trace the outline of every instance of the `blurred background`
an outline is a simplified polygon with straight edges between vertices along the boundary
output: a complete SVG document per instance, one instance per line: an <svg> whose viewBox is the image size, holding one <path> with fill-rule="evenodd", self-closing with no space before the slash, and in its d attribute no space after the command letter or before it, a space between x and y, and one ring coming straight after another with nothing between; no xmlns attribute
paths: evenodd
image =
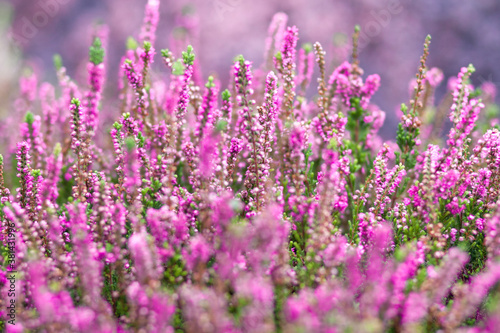
<svg viewBox="0 0 500 333"><path fill-rule="evenodd" d="M383 84L373 100L388 114L381 134L384 138L393 139L399 118L395 116L400 104L409 100L408 87L417 70L425 36L431 33L432 41L427 65L442 69L446 78L437 94L438 99L446 92L446 79L457 74L460 68L472 62L477 70L471 81L475 86L491 80L499 89L500 83L500 0L418 0L182 0L160 0L160 23L157 33L156 49L173 48L176 39L188 35L201 65L203 79L214 73L227 85L234 56L242 54L256 66L262 64L268 26L274 13L281 11L289 16L288 25L296 25L299 30L300 43L320 41L326 50L330 74L333 67L349 57L351 37L355 24L359 24L362 30L360 41L360 58L365 74L379 73ZM10 106L18 89L18 77L26 66L33 68L42 80L56 81L51 58L59 52L70 75L85 83L84 69L92 32L96 24L105 23L109 28L109 47L107 51L107 66L111 77L108 81L108 91L112 91L118 76L119 59L124 54L128 36L138 37L144 14L145 0L0 0L0 107L3 115ZM158 58L155 65L166 72ZM311 94L316 90L313 82Z"/></svg>

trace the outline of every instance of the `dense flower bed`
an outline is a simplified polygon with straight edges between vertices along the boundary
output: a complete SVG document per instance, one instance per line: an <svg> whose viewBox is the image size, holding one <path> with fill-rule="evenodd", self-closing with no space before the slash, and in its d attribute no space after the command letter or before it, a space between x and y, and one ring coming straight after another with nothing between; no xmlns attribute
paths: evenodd
<svg viewBox="0 0 500 333"><path fill-rule="evenodd" d="M500 132L496 124L495 87L488 83L477 89L468 82L475 68L467 66L447 82L449 93L437 107L433 93L444 77L439 69L425 67L431 37L427 37L415 81L410 83L411 102L401 106L401 119L395 142L385 142L377 135L386 114L369 101L381 85L378 74L365 76L357 57L358 28L353 35L353 59L331 70L321 44L305 44L297 51L298 29L287 25L287 16L276 13L270 26L264 65L257 69L241 55L236 58L232 70L233 80L226 89L212 75L203 83L195 52L190 45L177 58L175 50L154 50L159 0L149 0L139 41L130 40L122 61L118 98L104 99L106 29L97 29L89 54L87 85L79 85L69 78L60 58L55 58L59 86L38 82L33 72L20 79L20 94L2 128L4 151L0 166L1 227L0 238L0 328L12 332L386 332L455 331L492 332L500 326L500 209L498 204L500 177ZM151 63L160 59L171 70L170 78L166 81L151 70ZM307 93L315 67L319 68L317 91L312 100ZM105 125L110 118L117 121L109 128Z"/></svg>

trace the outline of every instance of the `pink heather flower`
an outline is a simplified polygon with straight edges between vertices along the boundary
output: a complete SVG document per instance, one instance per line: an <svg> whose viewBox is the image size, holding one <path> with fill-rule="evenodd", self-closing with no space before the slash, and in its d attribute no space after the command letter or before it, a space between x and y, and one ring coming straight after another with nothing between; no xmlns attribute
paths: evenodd
<svg viewBox="0 0 500 333"><path fill-rule="evenodd" d="M487 158L490 160L489 165L490 168L500 167L500 131L495 128L493 129L489 129L479 141L477 145L473 150L474 153L479 155L483 160Z"/></svg>
<svg viewBox="0 0 500 333"><path fill-rule="evenodd" d="M31 157L29 152L30 148L29 144L25 141L17 144L17 151L16 155L17 163L17 176L20 180L20 187L17 196L17 200L19 201L22 208L29 209L29 205L31 197L32 191L33 181L33 177L31 173L31 166L30 168Z"/></svg>
<svg viewBox="0 0 500 333"><path fill-rule="evenodd" d="M474 276L470 284L466 285L457 286L457 290L454 291L455 296L452 308L449 311L444 319L449 328L457 328L463 320L475 314L481 304L491 288L500 281L500 264L496 263L492 263L487 269L478 275Z"/></svg>
<svg viewBox="0 0 500 333"><path fill-rule="evenodd" d="M148 0L145 10L145 14L144 21L142 28L141 34L140 36L142 41L149 41L153 46L155 43L156 35L156 31L159 20L159 10L160 0Z"/></svg>
<svg viewBox="0 0 500 333"><path fill-rule="evenodd" d="M493 261L500 258L500 213L499 215L500 210L498 207L500 207L500 200L496 204L496 208L493 214L487 217L485 220L484 232L485 236L485 243L488 253L488 259Z"/></svg>
<svg viewBox="0 0 500 333"><path fill-rule="evenodd" d="M157 259L155 254L147 240L148 236L144 229L139 233L135 233L129 238L128 247L135 264L136 270L135 270L138 282L142 285L146 285L151 280L158 280L161 273L161 267L158 267Z"/></svg>
<svg viewBox="0 0 500 333"><path fill-rule="evenodd" d="M451 286L454 282L458 274L467 262L469 259L468 255L457 248L451 248L443 259L442 265L436 271L434 276L428 276L433 280L432 289L429 294L433 303L441 304L442 298L446 296Z"/></svg>
<svg viewBox="0 0 500 333"><path fill-rule="evenodd" d="M332 242L332 243L328 244L324 250L320 251L319 255L320 255L326 268L333 268L343 262L345 258L348 244L347 243L347 239L343 236L336 236Z"/></svg>
<svg viewBox="0 0 500 333"><path fill-rule="evenodd" d="M494 82L484 82L480 87L481 91L482 90L484 97L484 99L490 101L494 101L496 97L497 92L497 88Z"/></svg>
<svg viewBox="0 0 500 333"><path fill-rule="evenodd" d="M371 98L379 88L380 86L380 76L377 74L373 74L368 76L365 80L364 86L361 90L362 101L361 105L368 106L368 103Z"/></svg>
<svg viewBox="0 0 500 333"><path fill-rule="evenodd" d="M160 210L150 208L147 212L147 220L152 232L152 234L155 238L157 246L160 248L166 243L175 248L179 248L189 237L189 227L184 215L175 213L176 212L170 210L167 206L163 206Z"/></svg>
<svg viewBox="0 0 500 333"><path fill-rule="evenodd" d="M227 154L227 170L225 186L230 186L232 182L234 170L236 165L237 157L244 147L242 139L235 137L231 139L231 140L228 153Z"/></svg>
<svg viewBox="0 0 500 333"><path fill-rule="evenodd" d="M320 286L317 291L308 290L308 289L301 290L299 295L288 298L285 311L286 319L286 323L289 324L286 331L295 332L300 332L301 328L309 332L316 332L320 330L323 318L321 316L322 312L326 313L332 309L327 308L317 311L318 306L317 303L317 297L315 293L319 294L323 298L330 296L333 301L336 295L330 291L327 293L325 286Z"/></svg>
<svg viewBox="0 0 500 333"><path fill-rule="evenodd" d="M381 224L375 228L373 238L369 248L366 248L364 255L366 259L366 269L363 270L366 275L366 280L363 287L366 289L360 299L360 310L366 315L376 316L393 295L391 295L392 286L389 286L393 265L392 261L386 262L385 255L392 239L392 235L391 228L385 224Z"/></svg>
<svg viewBox="0 0 500 333"><path fill-rule="evenodd" d="M347 62L343 62L340 66L336 68L330 77L328 84L329 84L329 90L336 86L336 92L341 98L342 103L350 108L351 106L351 98L356 97L360 98L360 105L363 109L367 108L371 98L380 86L380 77L376 74L369 75L363 84L362 78L352 73L352 65Z"/></svg>
<svg viewBox="0 0 500 333"><path fill-rule="evenodd" d="M213 79L211 76L209 79L209 83L207 83L207 88L205 92L203 97L203 101L198 111L198 116L196 128L194 133L195 137L208 136L212 130L215 124L217 113L217 104L218 88L218 84L213 83Z"/></svg>
<svg viewBox="0 0 500 333"><path fill-rule="evenodd" d="M205 179L209 178L212 174L214 170L214 163L217 159L217 145L218 141L216 137L212 135L208 135L203 137L199 147L200 151L199 160L199 166L200 176Z"/></svg>
<svg viewBox="0 0 500 333"><path fill-rule="evenodd" d="M455 115L453 120L456 125L449 131L449 138L447 144L451 147L459 147L464 144L465 140L472 131L474 127L479 114L480 110L484 108L484 104L475 99L471 99L461 110L460 115L457 116Z"/></svg>
<svg viewBox="0 0 500 333"><path fill-rule="evenodd" d="M415 252L410 252L402 263L396 268L391 277L391 281L393 288L390 304L391 304L386 314L387 318L393 318L399 314L402 310L405 299L405 295L404 291L406 287L407 281L415 276L418 268L424 262L425 254L421 245Z"/></svg>
<svg viewBox="0 0 500 333"><path fill-rule="evenodd" d="M273 205L266 208L264 212L256 218L252 227L248 230L250 233L250 248L247 253L248 263L254 273L259 273L264 272L273 267L277 261L277 257L282 249L286 248L286 242L288 238L290 230L290 224L282 219L282 208L277 205Z"/></svg>
<svg viewBox="0 0 500 333"><path fill-rule="evenodd" d="M376 226L377 222L373 213L360 213L358 217L359 219L358 223L360 244L365 247L369 245L374 235L373 231L375 226Z"/></svg>
<svg viewBox="0 0 500 333"><path fill-rule="evenodd" d="M189 270L193 271L199 263L205 264L213 253L213 249L211 247L206 241L203 236L198 235L190 239L190 242L188 248L183 250L183 256L186 261L186 265Z"/></svg>
<svg viewBox="0 0 500 333"><path fill-rule="evenodd" d="M186 318L186 326L189 331L194 332L232 333L239 332L234 326L232 320L228 315L226 309L226 301L222 295L216 293L211 289L201 289L194 286L185 285L181 288L180 295L184 309L183 314Z"/></svg>
<svg viewBox="0 0 500 333"><path fill-rule="evenodd" d="M296 50L298 38L298 29L294 26L292 27L287 27L282 44L281 49L281 59L282 61L280 65L282 69L284 82L285 95L292 94L291 96L284 96L285 99L289 98L293 98L295 91L295 80L294 80L296 65Z"/></svg>
<svg viewBox="0 0 500 333"><path fill-rule="evenodd" d="M312 79L312 75L314 70L314 52L307 52L303 47L299 50L297 71L298 73L296 77L296 86L299 86L304 93Z"/></svg>
<svg viewBox="0 0 500 333"><path fill-rule="evenodd" d="M371 128L367 136L365 144L367 148L372 148L372 150L382 145L382 140L377 134L380 129L383 125L386 117L386 113L378 108L376 105L370 104L367 109L368 113L364 120L366 124L371 124ZM392 152L389 152L389 156L394 157Z"/></svg>
<svg viewBox="0 0 500 333"><path fill-rule="evenodd" d="M376 214L381 215L383 214L387 205L390 204L392 195L396 190L406 173L402 165L394 166L391 170L387 170L388 157L386 156L390 155L390 147L385 143L383 147L379 152L374 162L373 172L374 176L374 180L373 182L375 187L376 197L374 204L370 211L375 211Z"/></svg>
<svg viewBox="0 0 500 333"><path fill-rule="evenodd" d="M73 302L70 295L67 291L63 291L56 293L50 292L46 282L47 266L41 261L30 263L28 269L32 295L34 304L39 314L38 322L37 325L50 327L52 325L60 327L70 326L71 319L76 315L76 310L73 306Z"/></svg>
<svg viewBox="0 0 500 333"><path fill-rule="evenodd" d="M348 118L338 113L333 113L321 118L315 117L312 123L318 133L325 143L335 142L337 145L341 145L344 135L345 131L345 127L347 123Z"/></svg>
<svg viewBox="0 0 500 333"><path fill-rule="evenodd" d="M93 133L96 131L98 123L99 115L98 107L100 102L103 88L103 84L105 75L104 63L96 64L89 62L87 65L87 69L89 74L88 81L90 88L86 95L84 108L85 112L84 118L86 122L87 129Z"/></svg>
<svg viewBox="0 0 500 333"><path fill-rule="evenodd" d="M178 130L182 125L186 123L185 116L187 112L188 103L190 98L190 90L189 86L191 79L193 75L193 66L188 64L187 64L182 78L181 89L179 98L176 109L176 122Z"/></svg>
<svg viewBox="0 0 500 333"><path fill-rule="evenodd" d="M284 35L285 29L288 20L288 16L284 13L280 12L274 15L268 29L268 36L265 43L265 51L264 58L267 63L267 66L270 66L273 58L276 52L280 49Z"/></svg>
<svg viewBox="0 0 500 333"><path fill-rule="evenodd" d="M149 68L154 61L155 49L151 44L146 44L145 46L140 48L139 51L139 56L143 73L145 73ZM144 76L143 74L143 78L144 80Z"/></svg>
<svg viewBox="0 0 500 333"><path fill-rule="evenodd" d="M417 323L423 319L424 319L427 314L429 304L428 300L423 293L419 292L411 292L408 296L405 303L402 318L402 323L404 327L410 324Z"/></svg>
<svg viewBox="0 0 500 333"><path fill-rule="evenodd" d="M266 99L263 107L258 107L256 112L252 107L255 101L249 99L253 92L251 88L252 77L251 68L251 63L245 60L241 57L235 64L234 68L235 82L238 94L237 99L240 109L240 117L237 124L240 133L245 135L246 141L246 147L249 154L248 165L245 177L245 186L247 190L242 194L247 204L246 210L249 217L261 210L265 202L265 183L269 174L270 164L270 154L272 151L271 144L273 136L277 113L276 95L276 76L271 71L268 75L266 83Z"/></svg>
<svg viewBox="0 0 500 333"><path fill-rule="evenodd" d="M441 69L435 67L428 69L425 73L423 80L424 83L428 83L431 88L434 89L443 81L444 77L444 75ZM413 79L409 84L408 88L409 96L413 96L417 87L417 79Z"/></svg>
<svg viewBox="0 0 500 333"><path fill-rule="evenodd" d="M135 326L146 331L173 333L174 331L170 324L171 317L175 312L175 307L169 296L160 292L154 291L146 287L142 286L136 281L133 281L126 290L128 302L130 306L130 317L134 322Z"/></svg>
<svg viewBox="0 0 500 333"><path fill-rule="evenodd" d="M40 88L40 97L41 103L43 128L46 129L43 136L45 140L45 146L50 142L54 141L53 135L54 127L59 117L59 110L55 97L55 89L51 84L47 83L43 83Z"/></svg>
<svg viewBox="0 0 500 333"><path fill-rule="evenodd" d="M253 126L255 126L252 122L256 122L251 115L255 101L251 97L253 93L252 85L253 75L251 71L251 62L245 60L242 58L235 62L233 69L234 81L237 93L236 100L238 107L238 119L236 125L236 135L246 137L249 130L251 131Z"/></svg>
<svg viewBox="0 0 500 333"><path fill-rule="evenodd" d="M26 121L21 124L20 129L22 137L22 140L27 142L29 146L32 153L34 167L39 168L41 167L42 159L45 153L45 145L41 131L41 118L38 114L34 116L29 112L26 117Z"/></svg>
<svg viewBox="0 0 500 333"><path fill-rule="evenodd" d="M346 181L343 175L349 175L349 161L347 157L339 158L338 153L328 149L323 151L324 156L323 157L325 161L322 167L321 174L318 172L318 193L320 196L321 200L325 200L324 204L320 205L321 209L330 210L331 208L340 212L344 211L347 206L347 195L345 187Z"/></svg>
<svg viewBox="0 0 500 333"><path fill-rule="evenodd" d="M238 207L241 203L233 198L230 191L226 191L217 196L213 195L211 199L211 217L213 225L216 229L216 234L221 234L228 225L235 214L234 209Z"/></svg>
<svg viewBox="0 0 500 333"><path fill-rule="evenodd" d="M245 274L244 276L239 278L236 282L235 288L237 297L250 303L244 308L241 318L242 324L246 331L253 332L274 332L274 326L272 317L273 301L274 298L272 284L261 275L253 276L249 274Z"/></svg>
<svg viewBox="0 0 500 333"><path fill-rule="evenodd" d="M72 239L74 246L74 251L75 262L78 269L82 290L84 290L83 302L91 308L91 309L100 313L99 317L104 317L111 314L111 309L108 303L101 298L101 292L103 284L102 275L103 264L98 261L96 246L88 232L87 218L85 213L86 205L82 203L78 203L73 206L68 206L68 211L70 219L72 235Z"/></svg>
<svg viewBox="0 0 500 333"><path fill-rule="evenodd" d="M438 68L434 67L428 70L425 76L425 80L429 83L431 87L435 88L443 81L444 77L443 71Z"/></svg>
<svg viewBox="0 0 500 333"><path fill-rule="evenodd" d="M123 68L126 74L128 81L130 85L134 90L136 97L137 108L137 112L139 124L138 123L140 131L144 125L145 116L147 115L147 109L148 103L147 98L147 94L144 87L144 79L143 74L138 74L136 70L136 66L130 60L126 60L123 64Z"/></svg>
<svg viewBox="0 0 500 333"><path fill-rule="evenodd" d="M266 115L269 121L276 120L278 115L278 107L277 84L277 78L273 71L270 71L266 77L265 100L263 106L267 113ZM272 135L274 132L274 126L269 126L272 124L266 124L271 128L265 128L270 134L267 135ZM265 118L259 119L261 123L267 122Z"/></svg>
<svg viewBox="0 0 500 333"><path fill-rule="evenodd" d="M288 191L292 194L302 194L305 189L304 180L305 182L305 177L302 173L306 166L304 152L308 147L309 139L309 134L308 134L310 127L303 122L299 122L295 121L291 126L289 134L289 141L288 143L290 151L288 159L290 165L287 165L285 171L285 175L288 181L289 187Z"/></svg>
<svg viewBox="0 0 500 333"><path fill-rule="evenodd" d="M36 99L37 95L37 89L38 81L37 76L34 72L29 75L21 77L19 82L20 84L20 93L28 102L32 102Z"/></svg>

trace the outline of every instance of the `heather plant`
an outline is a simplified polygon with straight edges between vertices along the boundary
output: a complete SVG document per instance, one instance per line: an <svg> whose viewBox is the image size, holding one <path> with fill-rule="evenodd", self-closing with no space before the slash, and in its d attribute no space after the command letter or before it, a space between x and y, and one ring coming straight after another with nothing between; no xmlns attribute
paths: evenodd
<svg viewBox="0 0 500 333"><path fill-rule="evenodd" d="M394 140L385 142L378 135L386 114L370 101L381 85L378 74L365 75L358 57L359 26L354 29L352 60L329 69L326 52L320 43L298 45L299 28L287 26L287 15L278 12L271 22L263 66L257 68L242 55L236 57L231 69L232 79L225 88L214 73L203 82L196 52L191 45L155 51L159 1L149 0L139 40L130 39L121 64L116 97L104 95L106 72L107 29L98 27L89 50L88 81L80 85L69 77L60 57L55 57L58 84L40 83L32 71L20 78L20 93L3 125L0 164L0 328L12 332L452 332L494 332L500 324L500 195L500 131L496 120L493 85L471 86L472 65L460 69L457 77L449 79L447 96L437 105L434 91L444 78L440 69L427 67L431 39L427 36L415 81L410 83L410 101L401 105L401 121ZM153 62L161 59L169 74L167 80L156 74ZM317 66L317 85L313 85L313 67Z"/></svg>

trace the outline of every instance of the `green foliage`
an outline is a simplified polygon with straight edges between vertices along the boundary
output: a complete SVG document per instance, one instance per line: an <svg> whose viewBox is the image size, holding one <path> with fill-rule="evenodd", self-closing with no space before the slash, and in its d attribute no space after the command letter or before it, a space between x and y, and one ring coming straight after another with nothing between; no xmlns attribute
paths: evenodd
<svg viewBox="0 0 500 333"><path fill-rule="evenodd" d="M76 106L76 107L80 107L81 103L79 99L77 98L72 98L71 103L72 104Z"/></svg>
<svg viewBox="0 0 500 333"><path fill-rule="evenodd" d="M135 147L136 146L135 139L131 137L127 137L125 140L125 146L126 146L128 151L132 151Z"/></svg>
<svg viewBox="0 0 500 333"><path fill-rule="evenodd" d="M227 89L225 89L222 93L222 99L225 101L229 101L231 97L231 94L229 90Z"/></svg>
<svg viewBox="0 0 500 333"><path fill-rule="evenodd" d="M185 332L184 325L185 321L182 314L182 310L181 308L177 306L175 310L175 312L172 318L172 326L174 327L175 331L175 333L183 333Z"/></svg>
<svg viewBox="0 0 500 333"><path fill-rule="evenodd" d="M53 63L56 70L57 71L58 71L63 67L63 63L62 58L59 54L54 54L53 59Z"/></svg>
<svg viewBox="0 0 500 333"><path fill-rule="evenodd" d="M206 88L210 89L215 87L214 80L213 76L209 76L208 78L208 82L205 85Z"/></svg>
<svg viewBox="0 0 500 333"><path fill-rule="evenodd" d="M139 148L143 148L145 143L145 138L142 133L143 132L138 132L137 136L138 142L138 146Z"/></svg>
<svg viewBox="0 0 500 333"><path fill-rule="evenodd" d="M102 43L100 39L96 37L93 42L92 46L89 49L89 56L90 62L96 65L98 65L102 63L104 59L105 53L103 46L102 48Z"/></svg>
<svg viewBox="0 0 500 333"><path fill-rule="evenodd" d="M216 130L219 132L226 131L228 127L228 122L225 120L218 120L216 124Z"/></svg>
<svg viewBox="0 0 500 333"><path fill-rule="evenodd" d="M304 172L307 178L306 187L306 195L309 197L316 193L317 175L319 170L318 167L320 165L319 160L315 161L311 161L310 159L312 155L312 145L310 144L308 148L304 151L303 151L305 159L305 168Z"/></svg>
<svg viewBox="0 0 500 333"><path fill-rule="evenodd" d="M161 52L160 50L162 57L169 58L171 55L171 51L168 49L161 49Z"/></svg>
<svg viewBox="0 0 500 333"><path fill-rule="evenodd" d="M34 117L33 113L32 113L28 111L25 116L24 120L27 124L31 126L32 125L34 121Z"/></svg>
<svg viewBox="0 0 500 333"><path fill-rule="evenodd" d="M302 49L304 49L305 53L308 54L312 52L313 48L313 47L311 43L305 43L302 45Z"/></svg>
<svg viewBox="0 0 500 333"><path fill-rule="evenodd" d="M179 76L183 75L185 70L185 66L184 65L180 59L178 59L178 60L174 62L172 66L172 70L174 75Z"/></svg>
<svg viewBox="0 0 500 333"><path fill-rule="evenodd" d="M188 274L185 266L185 262L182 256L178 250L177 250L175 254L170 258L168 262L164 264L164 274L162 280L162 285L166 287L175 289L183 283L186 279ZM163 246L167 248L171 245L167 244Z"/></svg>
<svg viewBox="0 0 500 333"><path fill-rule="evenodd" d="M188 51L183 51L182 54L183 61L185 65L193 65L195 59L195 55L193 51L193 47L190 45L188 45L187 50Z"/></svg>
<svg viewBox="0 0 500 333"><path fill-rule="evenodd" d="M56 158L61 154L62 150L61 144L58 142L57 142L54 147L53 153Z"/></svg>
<svg viewBox="0 0 500 333"><path fill-rule="evenodd" d="M136 50L138 46L138 42L132 37L130 35L127 39L126 44L126 48L129 50Z"/></svg>
<svg viewBox="0 0 500 333"><path fill-rule="evenodd" d="M404 126L401 122L398 126L396 138L396 142L402 153L396 152L396 163L403 163L407 170L413 169L416 164L416 159L417 155L413 150L416 145L416 140L419 136L420 132L419 128L409 127ZM408 112L408 107L403 103L401 106L401 110L405 116L414 117L418 116L414 113Z"/></svg>
<svg viewBox="0 0 500 333"><path fill-rule="evenodd" d="M149 53L150 52L152 47L151 42L147 41L144 41L143 47L146 53Z"/></svg>
<svg viewBox="0 0 500 333"><path fill-rule="evenodd" d="M275 58L278 63L281 63L282 61L282 55L281 51L279 51L275 54Z"/></svg>
<svg viewBox="0 0 500 333"><path fill-rule="evenodd" d="M66 165L62 167L60 181L59 179L58 186L58 194L59 194L56 201L59 206L63 206L66 203L70 201L72 193L73 193L72 188L74 184L74 178L70 176L68 180L66 176L67 172L68 173L70 166Z"/></svg>

